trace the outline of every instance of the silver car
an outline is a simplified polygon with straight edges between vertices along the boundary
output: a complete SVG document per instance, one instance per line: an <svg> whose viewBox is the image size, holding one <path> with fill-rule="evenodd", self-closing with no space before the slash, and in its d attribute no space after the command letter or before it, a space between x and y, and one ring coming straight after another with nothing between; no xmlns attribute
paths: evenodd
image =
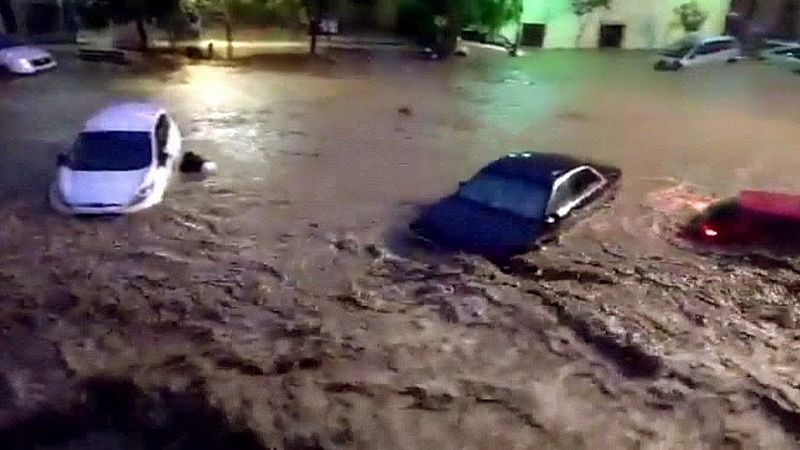
<svg viewBox="0 0 800 450"><path fill-rule="evenodd" d="M658 59L655 65L655 70L679 70L683 68L714 63L737 62L742 58L742 51L740 43L736 38L729 36L716 36L703 38L689 38L679 42L669 48L659 52Z"/></svg>
<svg viewBox="0 0 800 450"><path fill-rule="evenodd" d="M800 47L800 43L791 41L779 40L766 40L763 44L759 49L757 59L763 61L771 61L773 56L776 51L778 51L794 47Z"/></svg>
<svg viewBox="0 0 800 450"><path fill-rule="evenodd" d="M791 47L786 47L775 50L767 56L767 61L779 68L792 71L796 73L800 73L800 46L795 46Z"/></svg>

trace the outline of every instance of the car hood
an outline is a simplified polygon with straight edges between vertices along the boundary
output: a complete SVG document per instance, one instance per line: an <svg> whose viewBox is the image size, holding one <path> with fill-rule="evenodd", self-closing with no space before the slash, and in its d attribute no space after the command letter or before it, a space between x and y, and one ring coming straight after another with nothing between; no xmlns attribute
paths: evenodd
<svg viewBox="0 0 800 450"><path fill-rule="evenodd" d="M129 171L75 171L62 167L59 171L58 181L60 193L64 202L70 205L98 206L127 205L132 202L138 191L145 181L150 170L149 168Z"/></svg>
<svg viewBox="0 0 800 450"><path fill-rule="evenodd" d="M658 53L658 59L671 62L674 61L678 61L682 60L685 56L686 55L675 52L664 51Z"/></svg>
<svg viewBox="0 0 800 450"><path fill-rule="evenodd" d="M53 58L47 51L36 47L28 46L16 46L0 50L0 55L6 58L27 60L37 59L46 57Z"/></svg>
<svg viewBox="0 0 800 450"><path fill-rule="evenodd" d="M451 196L431 206L410 226L413 232L446 248L480 254L491 257L504 257L525 251L529 244L539 238L543 225L541 221L527 219L499 210L483 206L455 196Z"/></svg>

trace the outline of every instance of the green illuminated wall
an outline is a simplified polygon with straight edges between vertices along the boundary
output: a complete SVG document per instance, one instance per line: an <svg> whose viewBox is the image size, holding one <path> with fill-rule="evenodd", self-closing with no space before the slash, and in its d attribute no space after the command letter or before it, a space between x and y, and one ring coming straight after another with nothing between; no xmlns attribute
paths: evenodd
<svg viewBox="0 0 800 450"><path fill-rule="evenodd" d="M585 33L579 44L580 47L596 47L600 25L604 23L625 25L626 29L623 44L624 48L655 48L662 47L682 37L684 33L679 26L675 26L673 8L688 0L611 0L612 6L610 10L601 9L589 16ZM522 23L546 23L546 33L544 47L549 48L574 48L580 24L578 18L572 13L570 0L524 0ZM705 34L718 34L723 31L730 0L698 0L702 8L709 13L709 18L701 32ZM515 31L512 27L506 32L512 37Z"/></svg>

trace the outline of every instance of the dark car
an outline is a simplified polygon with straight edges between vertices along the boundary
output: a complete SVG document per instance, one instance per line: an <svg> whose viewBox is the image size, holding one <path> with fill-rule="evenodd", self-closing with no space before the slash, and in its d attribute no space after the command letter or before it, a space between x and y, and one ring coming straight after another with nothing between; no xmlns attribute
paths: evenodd
<svg viewBox="0 0 800 450"><path fill-rule="evenodd" d="M717 245L765 245L798 243L798 230L800 230L800 196L787 194L758 191L742 191L737 197L715 203L690 222L684 231L689 238L705 243Z"/></svg>
<svg viewBox="0 0 800 450"><path fill-rule="evenodd" d="M420 238L448 249L480 254L492 258L505 258L531 250L539 240L552 232L556 224L615 184L621 171L614 168L592 164L563 155L543 153L514 153L497 160L482 169L470 181L462 182L458 191L426 209L420 217L409 226L412 232Z"/></svg>

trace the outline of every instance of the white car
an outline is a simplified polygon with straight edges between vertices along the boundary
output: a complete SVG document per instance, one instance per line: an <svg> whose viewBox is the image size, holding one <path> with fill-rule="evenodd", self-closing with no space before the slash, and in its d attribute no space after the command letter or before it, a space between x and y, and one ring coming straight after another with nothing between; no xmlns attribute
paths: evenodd
<svg viewBox="0 0 800 450"><path fill-rule="evenodd" d="M760 48L758 52L758 59L762 61L772 61L775 52L792 48L800 48L800 43L796 42L781 40L766 40Z"/></svg>
<svg viewBox="0 0 800 450"><path fill-rule="evenodd" d="M9 36L4 34L0 34L0 67L4 68L11 73L20 74L33 74L56 67L57 63L50 53L38 47L28 46L21 43Z"/></svg>
<svg viewBox="0 0 800 450"><path fill-rule="evenodd" d="M152 206L162 201L169 182L181 156L181 134L176 124L163 109L147 103L123 103L106 108L87 121L84 130L78 136L70 154L59 154L57 176L50 189L50 202L57 211L67 214L119 214L135 212Z"/></svg>
<svg viewBox="0 0 800 450"><path fill-rule="evenodd" d="M795 46L793 47L789 47L781 48L770 53L766 60L777 67L795 72L796 73L800 73L800 46Z"/></svg>
<svg viewBox="0 0 800 450"><path fill-rule="evenodd" d="M659 52L659 58L655 65L655 70L678 70L687 67L713 63L736 62L742 58L742 47L736 38L729 36L716 36L704 38L690 38L679 42L667 49Z"/></svg>

